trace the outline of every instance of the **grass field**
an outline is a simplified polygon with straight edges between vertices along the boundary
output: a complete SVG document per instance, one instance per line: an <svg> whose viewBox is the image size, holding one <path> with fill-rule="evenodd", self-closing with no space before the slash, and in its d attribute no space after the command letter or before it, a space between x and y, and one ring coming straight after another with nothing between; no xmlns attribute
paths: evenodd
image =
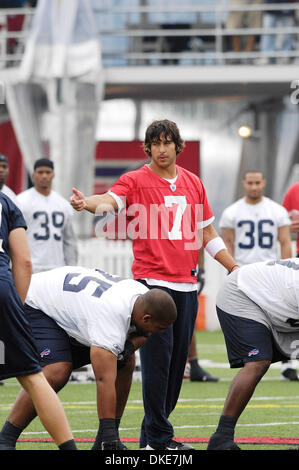
<svg viewBox="0 0 299 470"><path fill-rule="evenodd" d="M205 450L207 445L206 441L214 431L218 421L231 379L238 372L228 367L222 332L199 332L197 338L200 361L204 368L220 378L218 383L201 383L184 380L179 402L171 417L176 437L189 440L196 450ZM254 396L240 419L236 429L236 440L248 438L249 443L240 443L241 450L280 450L295 449L299 446L289 443L292 438L299 438L299 382L281 381L280 376L280 368L272 366L257 388ZM78 448L82 450L90 449L98 427L96 408L95 383L69 383L59 394L63 403L75 437L78 441ZM132 388L126 410L121 423L120 436L130 450L137 450L140 424L143 417L143 409L140 382L134 382ZM47 450L56 449L55 445L48 441L49 437L37 418L22 434L17 446L21 450ZM2 425L19 390L19 385L15 379L9 379L0 389L0 424ZM269 444L251 443L267 437L273 438ZM279 438L288 440L283 444L279 443ZM91 441L80 442L83 438Z"/></svg>

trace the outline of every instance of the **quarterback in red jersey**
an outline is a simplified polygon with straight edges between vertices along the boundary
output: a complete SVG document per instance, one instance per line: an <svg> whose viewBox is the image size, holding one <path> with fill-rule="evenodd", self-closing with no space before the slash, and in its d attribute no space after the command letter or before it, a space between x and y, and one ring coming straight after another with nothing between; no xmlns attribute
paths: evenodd
<svg viewBox="0 0 299 470"><path fill-rule="evenodd" d="M180 392L198 307L196 269L201 241L206 250L230 272L238 267L213 227L214 216L208 203L204 186L198 177L176 165L176 159L183 149L184 144L176 124L170 120L153 121L146 131L144 146L144 151L151 159L150 163L137 170L124 174L105 194L86 197L74 187L70 203L78 211L85 209L93 213L101 214L125 209L129 221L127 228L133 241L134 260L132 270L134 278L151 288L156 287L166 290L174 299L177 309L177 320L165 332L151 335L140 350L143 397L145 414L142 424L140 439L140 448L150 450L154 449L171 450L191 450L191 446L173 441L174 433L173 428L168 418L176 405Z"/></svg>
<svg viewBox="0 0 299 470"><path fill-rule="evenodd" d="M127 215L132 222L133 228L128 224L127 229L133 241L134 260L132 270L134 279L145 278L161 279L167 281L196 283L196 277L191 273L196 270L200 240L199 234L200 229L210 224L215 219L208 203L204 187L199 178L181 167L176 166L177 176L174 183L164 178L153 171L150 166L145 165L141 169L124 174L119 179L111 188L109 192L116 200L122 198L117 211L121 211L124 207L124 197L127 209ZM138 227L136 230L136 219L138 219Z"/></svg>

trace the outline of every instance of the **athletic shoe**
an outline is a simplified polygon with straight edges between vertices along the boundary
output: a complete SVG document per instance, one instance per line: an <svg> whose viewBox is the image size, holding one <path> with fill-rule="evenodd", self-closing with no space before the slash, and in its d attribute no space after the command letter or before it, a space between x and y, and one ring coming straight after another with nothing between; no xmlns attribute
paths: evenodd
<svg viewBox="0 0 299 470"><path fill-rule="evenodd" d="M222 442L224 443L220 444L216 447L209 447L209 445L207 449L208 451L213 450L241 450L239 446L233 441L228 441L226 442Z"/></svg>
<svg viewBox="0 0 299 470"><path fill-rule="evenodd" d="M299 379L296 370L292 368L288 368L281 372L282 379L285 380L294 381L298 381Z"/></svg>
<svg viewBox="0 0 299 470"><path fill-rule="evenodd" d="M102 447L102 441L96 440L95 441L91 449L92 450L94 451L103 450ZM126 446L119 440L117 449L120 450L128 450Z"/></svg>
<svg viewBox="0 0 299 470"><path fill-rule="evenodd" d="M5 450L16 450L15 446L9 443L5 442L5 440L4 439L0 437L0 451Z"/></svg>
<svg viewBox="0 0 299 470"><path fill-rule="evenodd" d="M4 386L5 383L2 381L0 381L0 386Z"/></svg>
<svg viewBox="0 0 299 470"><path fill-rule="evenodd" d="M213 376L198 365L199 366L194 368L190 367L190 381L209 382L215 382L219 381L219 378L214 376Z"/></svg>
<svg viewBox="0 0 299 470"><path fill-rule="evenodd" d="M233 439L228 439L226 435L221 435L219 432L215 432L211 437L208 444L207 450L241 450L234 441Z"/></svg>
<svg viewBox="0 0 299 470"><path fill-rule="evenodd" d="M139 449L142 450L170 450L189 451L193 450L195 449L191 446L185 443L181 443L174 440L170 440L166 446L162 448L157 449L153 448L149 445L148 444L145 448Z"/></svg>
<svg viewBox="0 0 299 470"><path fill-rule="evenodd" d="M110 450L108 451L115 450L121 451L124 450L128 450L127 447L122 444L120 440L116 440L114 441L106 442L102 442L101 445L101 450Z"/></svg>

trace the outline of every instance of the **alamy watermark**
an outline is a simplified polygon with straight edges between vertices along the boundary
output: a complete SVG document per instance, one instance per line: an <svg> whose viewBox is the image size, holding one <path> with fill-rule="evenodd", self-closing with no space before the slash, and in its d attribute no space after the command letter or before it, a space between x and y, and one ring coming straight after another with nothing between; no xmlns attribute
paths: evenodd
<svg viewBox="0 0 299 470"><path fill-rule="evenodd" d="M299 102L299 79L295 79L291 82L290 87L292 89L294 89L295 90L291 93L290 98L291 103L297 105Z"/></svg>
<svg viewBox="0 0 299 470"><path fill-rule="evenodd" d="M1 80L0 81L0 105L3 104L5 104L6 100L6 91L5 82Z"/></svg>
<svg viewBox="0 0 299 470"><path fill-rule="evenodd" d="M0 365L6 364L5 363L5 346L3 342L3 341L0 340Z"/></svg>
<svg viewBox="0 0 299 470"><path fill-rule="evenodd" d="M95 227L95 235L100 238L104 237L108 239L124 239L165 240L167 239L172 241L179 240L184 241L184 250L198 250L202 245L202 230L201 223L203 219L203 204L188 204L185 196L174 196L164 196L164 203L147 205L136 203L129 205L117 215L110 204L105 207L101 204L96 212Z"/></svg>
<svg viewBox="0 0 299 470"><path fill-rule="evenodd" d="M292 360L298 360L299 358L299 340L293 340L290 346L293 351L292 352L290 358Z"/></svg>

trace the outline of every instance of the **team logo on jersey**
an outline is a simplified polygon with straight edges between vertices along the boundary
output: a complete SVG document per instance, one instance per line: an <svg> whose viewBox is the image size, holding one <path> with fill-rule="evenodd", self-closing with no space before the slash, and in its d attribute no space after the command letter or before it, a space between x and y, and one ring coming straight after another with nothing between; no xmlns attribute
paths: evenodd
<svg viewBox="0 0 299 470"><path fill-rule="evenodd" d="M248 357L254 356L259 354L259 350L258 349L254 349L252 350L248 353Z"/></svg>
<svg viewBox="0 0 299 470"><path fill-rule="evenodd" d="M176 186L173 182L170 186L170 188L173 192L176 191Z"/></svg>
<svg viewBox="0 0 299 470"><path fill-rule="evenodd" d="M41 358L42 358L49 355L51 352L52 351L48 348L44 349L40 354Z"/></svg>
<svg viewBox="0 0 299 470"><path fill-rule="evenodd" d="M113 346L118 353L118 355L121 351L122 353L122 349L118 344L114 344Z"/></svg>

